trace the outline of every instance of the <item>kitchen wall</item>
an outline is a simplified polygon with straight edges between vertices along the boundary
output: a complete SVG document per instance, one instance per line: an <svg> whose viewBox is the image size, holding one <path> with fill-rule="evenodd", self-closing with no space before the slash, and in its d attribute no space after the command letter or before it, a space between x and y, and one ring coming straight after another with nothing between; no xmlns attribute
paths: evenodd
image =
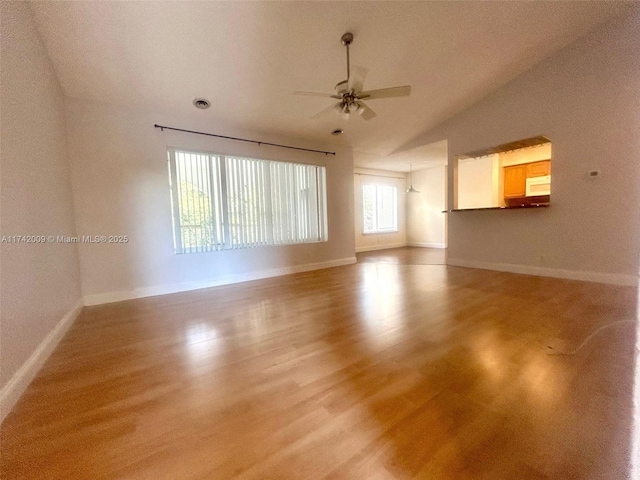
<svg viewBox="0 0 640 480"><path fill-rule="evenodd" d="M483 208L494 207L499 206L499 177L500 173L499 156L495 154L476 158L466 158L457 160L457 189L458 195L456 208L460 209Z"/></svg>
<svg viewBox="0 0 640 480"><path fill-rule="evenodd" d="M127 235L130 241L125 244L80 244L80 263L83 295L87 304L93 304L204 287L354 262L353 160L351 150L341 150L334 156L257 145L153 128L155 123L189 129L257 139L262 141L297 145L308 148L319 148L295 140L233 130L197 118L197 110L190 119L130 110L67 98L67 118L77 230L80 235ZM259 158L322 165L327 166L328 242L177 255L173 253L172 224L166 146Z"/></svg>
<svg viewBox="0 0 640 480"><path fill-rule="evenodd" d="M442 248L446 247L446 224L447 214L443 213L446 208L446 183L447 169L446 165L439 165L413 172L413 185L420 193L407 194L407 243L411 246ZM407 180L407 188L409 185L409 180Z"/></svg>
<svg viewBox="0 0 640 480"><path fill-rule="evenodd" d="M449 214L449 263L453 264L615 283L637 284L640 264L640 78L640 8L634 7L631 13L599 27L586 36L536 66L476 104L405 146L407 150L445 139L449 142L449 197L452 202L453 159L456 155L543 134L553 142L553 199L550 208L534 209L460 212ZM586 172L597 168L603 172L600 178L591 180Z"/></svg>
<svg viewBox="0 0 640 480"><path fill-rule="evenodd" d="M546 160L551 159L552 151L552 145L549 143L543 145L501 153L499 155L501 167L509 166Z"/></svg>
<svg viewBox="0 0 640 480"><path fill-rule="evenodd" d="M0 2L0 24L2 51L0 63L1 99L1 208L0 236L45 236L45 243L1 243L1 287L0 344L0 421L6 415L81 309L77 244L54 243L48 236L75 236L65 125L63 96L52 67L34 25L28 2Z"/></svg>
<svg viewBox="0 0 640 480"><path fill-rule="evenodd" d="M406 199L405 173L393 172L371 169L356 168L354 178L355 232L355 242L356 252L359 252L406 246L407 240ZM393 233L363 234L362 199L362 187L364 183L395 186L398 190L398 231Z"/></svg>

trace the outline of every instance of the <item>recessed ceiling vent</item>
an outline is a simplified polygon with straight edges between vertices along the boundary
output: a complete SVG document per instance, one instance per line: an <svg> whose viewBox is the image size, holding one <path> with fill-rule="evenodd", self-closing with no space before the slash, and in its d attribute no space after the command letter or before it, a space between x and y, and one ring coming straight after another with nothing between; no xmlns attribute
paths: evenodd
<svg viewBox="0 0 640 480"><path fill-rule="evenodd" d="M193 101L193 105L198 108L201 109L208 109L210 106L210 102L207 100L203 98L195 98Z"/></svg>

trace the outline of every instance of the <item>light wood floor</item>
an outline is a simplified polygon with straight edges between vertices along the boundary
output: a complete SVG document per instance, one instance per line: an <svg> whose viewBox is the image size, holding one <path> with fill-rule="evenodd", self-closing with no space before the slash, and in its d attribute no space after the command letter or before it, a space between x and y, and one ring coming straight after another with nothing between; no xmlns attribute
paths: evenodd
<svg viewBox="0 0 640 480"><path fill-rule="evenodd" d="M236 285L86 308L2 427L2 457L0 477L4 479L375 479L622 479L629 452L634 324L618 324L603 331L574 356L548 356L547 345L571 350L600 325L635 317L635 289L435 265L408 265L370 262Z"/></svg>

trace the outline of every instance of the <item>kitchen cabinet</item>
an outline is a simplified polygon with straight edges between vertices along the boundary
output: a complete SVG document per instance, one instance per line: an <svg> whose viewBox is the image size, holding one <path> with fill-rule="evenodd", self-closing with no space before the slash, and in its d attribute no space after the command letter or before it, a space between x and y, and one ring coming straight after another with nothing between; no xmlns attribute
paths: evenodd
<svg viewBox="0 0 640 480"><path fill-rule="evenodd" d="M550 160L541 161L526 164L527 166L527 178L537 177L542 176L546 176L550 175Z"/></svg>
<svg viewBox="0 0 640 480"><path fill-rule="evenodd" d="M524 197L526 190L527 164L521 164L508 167L504 167L504 198Z"/></svg>

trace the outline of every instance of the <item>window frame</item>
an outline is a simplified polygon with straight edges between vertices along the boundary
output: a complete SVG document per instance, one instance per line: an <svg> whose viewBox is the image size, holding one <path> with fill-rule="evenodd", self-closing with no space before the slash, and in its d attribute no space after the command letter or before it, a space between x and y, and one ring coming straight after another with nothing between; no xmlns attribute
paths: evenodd
<svg viewBox="0 0 640 480"><path fill-rule="evenodd" d="M233 154L216 153L209 151L179 147L167 146L167 157L171 206L173 249L175 255L190 254L263 247L275 247L328 242L327 176L326 165L259 158ZM316 220L317 238L294 241L282 239L276 243L273 229L275 212L270 208L267 223L271 229L268 233L266 243L255 245L232 245L232 235L230 221L230 211L228 195L229 191L229 178L227 174L228 165L227 158L260 162L266 162L266 176L269 186L265 183L263 193L270 193L273 187L270 175L270 163L279 165L284 164L295 166L312 167L317 169L315 182L316 200L316 208L314 213L308 217L308 221ZM220 223L223 233L223 241L216 244L208 245L201 250L193 250L194 247L184 247L182 240L182 228L178 182L177 161L176 156L177 152L187 154L208 156L217 160L219 183L217 187L220 195ZM271 195L266 195L261 201L270 206L272 202ZM213 198L209 198L211 212L215 211ZM287 227L294 229L300 225L288 224ZM315 229L307 226L309 233ZM309 191L311 186L301 190ZM210 163L209 168L217 162ZM213 177L209 180L213 183Z"/></svg>
<svg viewBox="0 0 640 480"><path fill-rule="evenodd" d="M361 207L362 211L361 216L362 219L361 230L362 235L378 235L398 233L399 229L398 222L399 209L398 196L398 187L394 185L390 185L386 183L370 182L361 182ZM379 196L378 191L379 188L391 188L394 193L393 202L394 200L393 219L394 227L391 229L378 229L378 212L380 211L378 205ZM375 205L374 222L376 226L376 230L372 231L366 231L365 222L365 187L375 187Z"/></svg>

